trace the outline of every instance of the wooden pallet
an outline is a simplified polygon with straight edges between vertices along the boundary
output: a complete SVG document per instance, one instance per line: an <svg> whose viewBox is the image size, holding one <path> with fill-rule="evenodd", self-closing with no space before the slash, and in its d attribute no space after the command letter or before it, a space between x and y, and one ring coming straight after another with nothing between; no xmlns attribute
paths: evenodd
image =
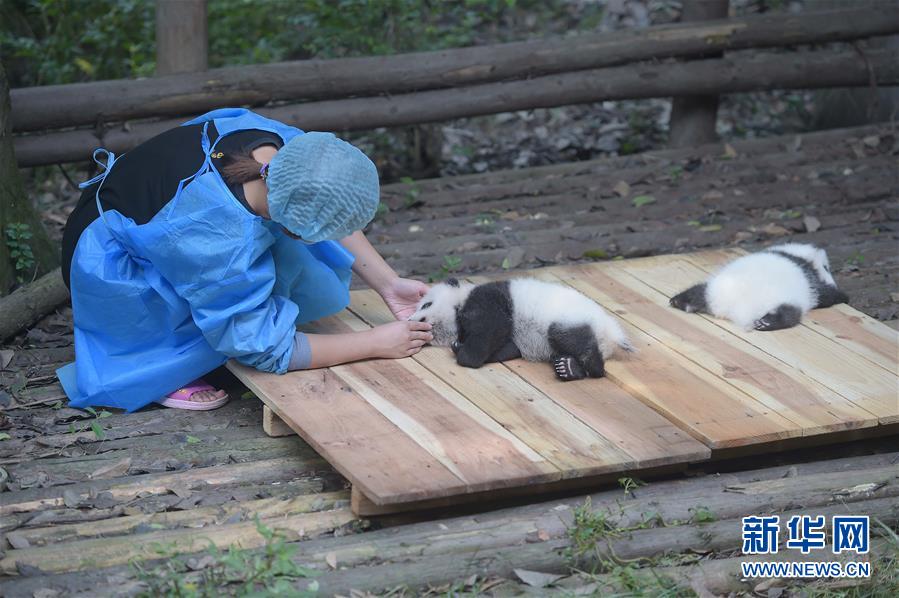
<svg viewBox="0 0 899 598"><path fill-rule="evenodd" d="M569 284L617 315L638 348L638 354L607 362L607 378L559 383L548 365L517 360L473 370L458 367L448 349L428 346L411 359L369 361L276 376L231 363L228 367L267 404L265 427L270 434L298 433L353 484L353 506L358 514L373 514L585 486L625 475L645 476L686 466L693 462L737 454L758 453L805 444L820 444L892 432L899 422L899 378L897 374L898 332L846 306L812 312L799 327L773 333L745 332L727 322L668 308L667 300L739 253L725 250L528 271L527 275ZM394 319L373 291L356 291L349 310L314 325L312 332L360 331Z"/></svg>

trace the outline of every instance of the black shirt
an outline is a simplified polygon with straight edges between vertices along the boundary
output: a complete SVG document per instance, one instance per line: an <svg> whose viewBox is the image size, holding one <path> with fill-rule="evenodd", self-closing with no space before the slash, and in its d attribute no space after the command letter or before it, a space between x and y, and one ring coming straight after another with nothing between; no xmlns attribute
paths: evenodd
<svg viewBox="0 0 899 598"><path fill-rule="evenodd" d="M139 224L147 224L173 197L180 181L196 173L204 161L201 142L203 124L174 128L146 141L120 157L115 163L100 191L100 200L104 210L115 210ZM62 242L62 272L65 285L69 287L71 263L77 242L82 232L99 216L94 198L99 183L95 183L84 190L65 227ZM217 168L227 164L230 156L241 153L249 153L263 145L270 144L280 149L283 144L279 135L256 129L251 129L233 133L223 138L217 145L213 160ZM232 185L230 189L247 210L251 211L244 194L242 185ZM216 141L218 134L211 122L207 131L211 143Z"/></svg>

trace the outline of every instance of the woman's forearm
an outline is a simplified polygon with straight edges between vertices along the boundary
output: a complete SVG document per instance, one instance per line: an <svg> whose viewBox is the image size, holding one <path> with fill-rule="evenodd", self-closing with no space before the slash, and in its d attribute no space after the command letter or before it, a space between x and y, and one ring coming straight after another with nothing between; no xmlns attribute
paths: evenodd
<svg viewBox="0 0 899 598"><path fill-rule="evenodd" d="M361 231L357 231L353 234L340 240L341 245L354 255L355 259L352 270L371 287L380 293L384 289L399 276L384 260L373 247Z"/></svg>

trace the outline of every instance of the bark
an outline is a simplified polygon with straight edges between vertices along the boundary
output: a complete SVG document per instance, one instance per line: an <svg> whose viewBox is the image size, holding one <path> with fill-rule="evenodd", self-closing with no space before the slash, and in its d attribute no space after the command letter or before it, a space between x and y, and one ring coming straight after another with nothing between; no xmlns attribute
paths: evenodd
<svg viewBox="0 0 899 598"><path fill-rule="evenodd" d="M689 147L717 140L716 127L718 100L718 95L688 95L690 96L675 97L672 102L669 130L669 144L673 147ZM729 0L684 0L681 18L682 22L705 21L727 17ZM720 52L711 56L721 56Z"/></svg>
<svg viewBox="0 0 899 598"><path fill-rule="evenodd" d="M46 273L57 266L59 262L58 252L49 239L37 213L26 195L17 163L11 129L10 97L7 77L2 63L0 63L0 234L4 242L0 244L0 296L5 295L16 280L17 271L11 257L5 228L10 224L18 224L27 225L33 237L24 242L29 245L34 256L34 266L27 271L18 273L27 280ZM16 315L3 310L0 317L11 318ZM0 336L5 338L4 329L0 327Z"/></svg>
<svg viewBox="0 0 899 598"><path fill-rule="evenodd" d="M27 328L68 300L69 292L62 279L60 269L57 268L33 282L17 289L8 296L0 298L0 343L23 329Z"/></svg>
<svg viewBox="0 0 899 598"><path fill-rule="evenodd" d="M208 48L207 23L207 9L206 0L156 0L156 74L161 75L202 71L207 69Z"/></svg>
<svg viewBox="0 0 899 598"><path fill-rule="evenodd" d="M899 84L899 49L868 54L866 58L852 52L827 51L791 54L763 54L671 64L642 64L561 74L520 81L485 84L453 89L428 91L385 97L360 98L289 105L257 110L260 114L310 130L342 131L440 121L516 110L586 103L606 100L660 97L693 93L727 93L774 89L795 89L869 85L872 73L879 84ZM118 153L125 151L157 134L181 124L181 119L141 123L113 129L99 135L89 129L22 136L16 138L16 151L21 165L28 166L87 159L94 147L102 146Z"/></svg>
<svg viewBox="0 0 899 598"><path fill-rule="evenodd" d="M643 30L595 34L411 54L331 60L311 60L219 69L197 74L180 74L140 80L119 80L18 89L13 91L14 118L12 127L19 132L158 116L193 115L228 105L262 105L275 101L336 99L470 85L618 65L631 62L672 57L693 57L727 49L780 46L853 39L899 32L899 6L884 6L881 10L858 9L790 15L752 16L725 21L658 26Z"/></svg>

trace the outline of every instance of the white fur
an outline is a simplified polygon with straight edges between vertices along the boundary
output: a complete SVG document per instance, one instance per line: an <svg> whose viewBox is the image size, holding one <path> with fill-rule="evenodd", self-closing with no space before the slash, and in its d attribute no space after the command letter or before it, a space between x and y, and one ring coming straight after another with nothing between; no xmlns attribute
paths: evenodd
<svg viewBox="0 0 899 598"><path fill-rule="evenodd" d="M604 359L608 358L619 348L629 351L634 350L619 323L600 306L581 293L569 287L529 278L519 278L510 280L510 294L513 306L513 340L524 358L533 361L549 361L552 351L548 342L548 330L553 323L574 327L588 324L593 331ZM461 283L458 288L442 283L433 286L421 300L417 311L410 319L415 320L425 317L433 325L434 345L449 346L457 338L456 309L464 303L474 286L468 283Z"/></svg>
<svg viewBox="0 0 899 598"><path fill-rule="evenodd" d="M796 306L804 315L817 304L817 294L800 267L789 259L771 251L778 250L810 261L821 279L829 284L834 284L826 254L823 250L810 245L793 243L771 247L764 251L739 258L721 268L707 281L706 300L711 314L717 317L728 319L746 330L753 329L756 321L766 314L784 304Z"/></svg>

